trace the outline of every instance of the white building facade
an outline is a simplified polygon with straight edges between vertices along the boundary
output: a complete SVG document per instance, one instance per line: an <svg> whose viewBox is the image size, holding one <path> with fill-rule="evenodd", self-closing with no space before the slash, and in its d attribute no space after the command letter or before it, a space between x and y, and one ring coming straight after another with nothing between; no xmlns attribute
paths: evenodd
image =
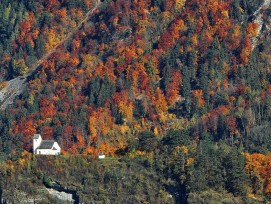
<svg viewBox="0 0 271 204"><path fill-rule="evenodd" d="M61 149L57 142L53 140L42 140L42 138L40 134L34 134L33 143L33 153L39 155L59 155L61 151Z"/></svg>

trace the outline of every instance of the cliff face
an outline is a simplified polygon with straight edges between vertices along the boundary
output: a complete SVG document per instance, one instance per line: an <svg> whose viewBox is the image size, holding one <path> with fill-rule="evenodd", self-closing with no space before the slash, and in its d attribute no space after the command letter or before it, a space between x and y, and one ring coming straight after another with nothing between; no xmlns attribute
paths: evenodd
<svg viewBox="0 0 271 204"><path fill-rule="evenodd" d="M263 36L268 32L270 31L270 17L267 17L267 19L264 19L264 12L263 14L262 10L267 9L269 8L271 1L269 0L265 0L259 8L253 13L254 18L253 22L257 24L258 27L257 34L252 40L252 49L254 49L258 44L258 39Z"/></svg>

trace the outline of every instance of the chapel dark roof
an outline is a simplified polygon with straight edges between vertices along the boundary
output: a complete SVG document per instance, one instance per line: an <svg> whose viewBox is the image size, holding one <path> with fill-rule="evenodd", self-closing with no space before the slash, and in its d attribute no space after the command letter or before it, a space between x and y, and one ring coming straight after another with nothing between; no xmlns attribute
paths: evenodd
<svg viewBox="0 0 271 204"><path fill-rule="evenodd" d="M53 140L43 140L38 148L39 149L51 149L52 148L55 141Z"/></svg>
<svg viewBox="0 0 271 204"><path fill-rule="evenodd" d="M34 139L38 139L40 136L41 138L40 134L34 134Z"/></svg>

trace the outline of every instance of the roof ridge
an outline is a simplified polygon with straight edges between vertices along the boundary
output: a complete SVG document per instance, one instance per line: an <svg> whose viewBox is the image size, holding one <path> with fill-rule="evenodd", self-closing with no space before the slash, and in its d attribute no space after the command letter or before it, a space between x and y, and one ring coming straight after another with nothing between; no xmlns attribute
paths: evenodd
<svg viewBox="0 0 271 204"><path fill-rule="evenodd" d="M42 140L42 142L45 141L54 141L55 143L55 140Z"/></svg>

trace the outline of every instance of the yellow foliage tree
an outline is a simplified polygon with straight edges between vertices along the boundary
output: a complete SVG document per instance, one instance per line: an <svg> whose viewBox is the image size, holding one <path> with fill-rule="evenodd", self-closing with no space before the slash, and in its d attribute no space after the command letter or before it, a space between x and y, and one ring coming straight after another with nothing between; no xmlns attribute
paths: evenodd
<svg viewBox="0 0 271 204"><path fill-rule="evenodd" d="M186 0L175 0L175 9L178 13L179 10L180 12L181 10L184 6L186 2Z"/></svg>

